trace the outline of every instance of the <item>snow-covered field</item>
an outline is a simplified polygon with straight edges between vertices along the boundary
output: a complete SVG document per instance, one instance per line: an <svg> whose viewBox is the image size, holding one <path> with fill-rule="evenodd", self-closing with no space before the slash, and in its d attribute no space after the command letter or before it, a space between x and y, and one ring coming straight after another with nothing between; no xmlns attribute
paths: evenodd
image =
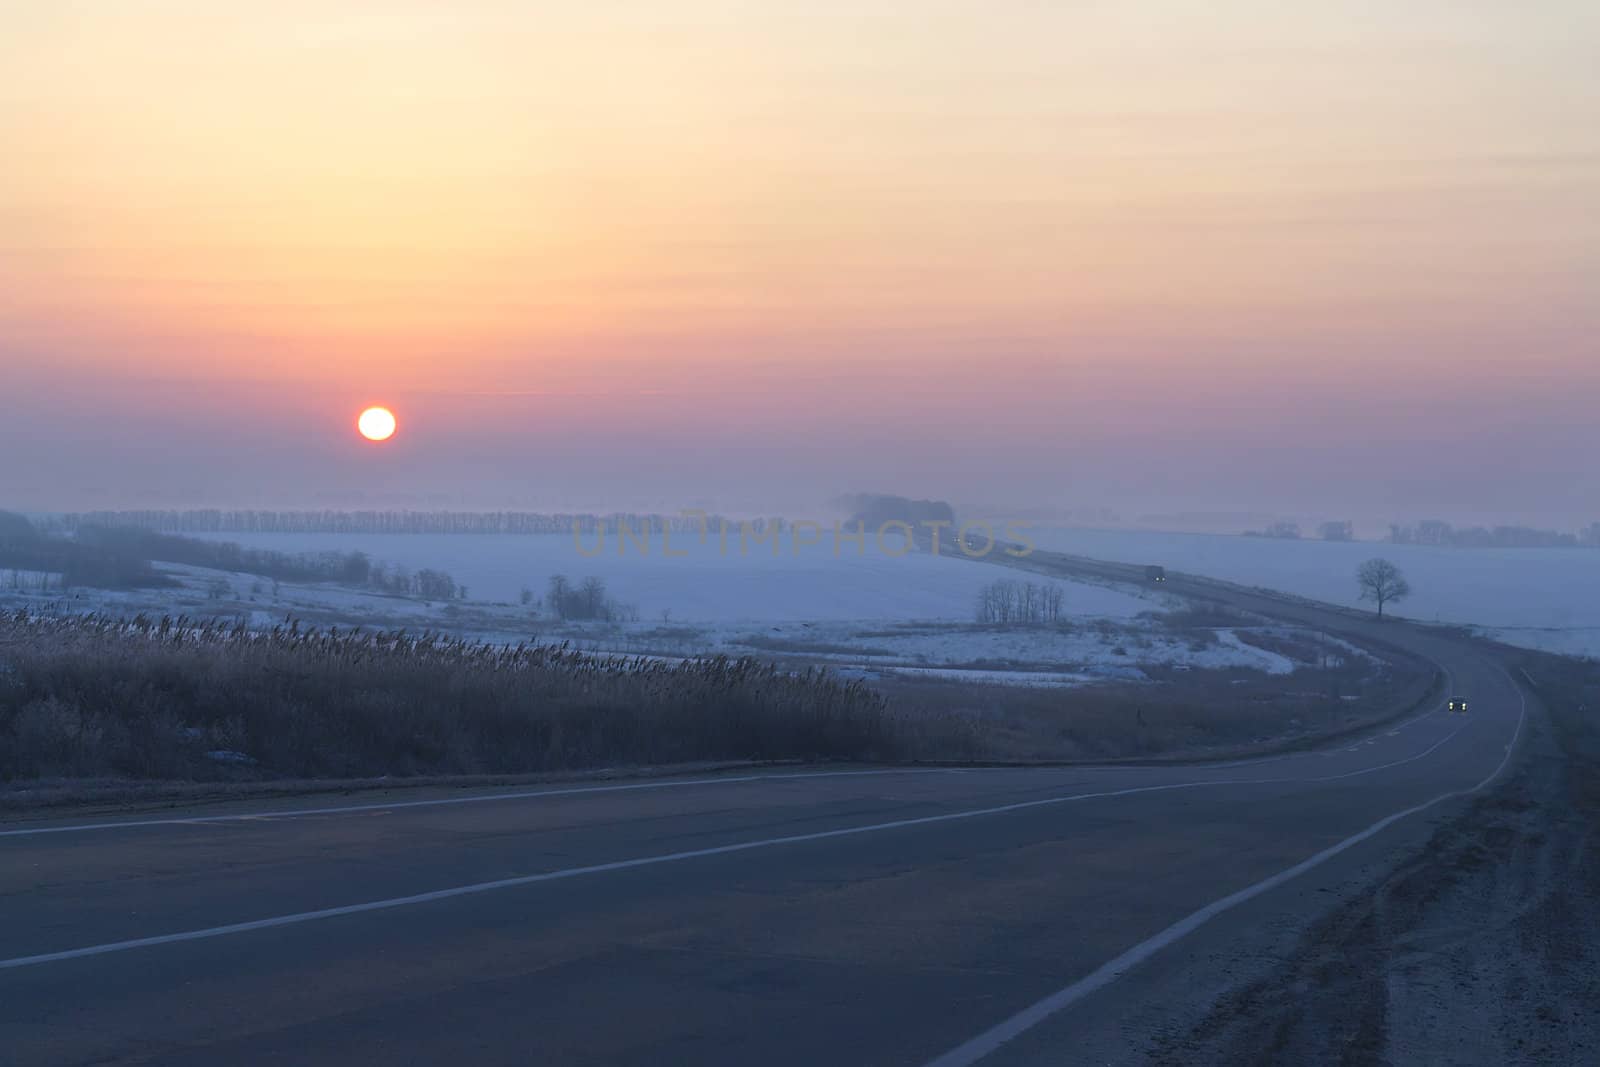
<svg viewBox="0 0 1600 1067"><path fill-rule="evenodd" d="M1181 602L1149 587L1061 581L1065 629L972 626L979 588L997 580L1045 580L986 563L916 552L890 557L869 544L866 553L834 553L830 544L800 550L740 552L736 535L724 551L714 536L703 546L691 536L673 541L686 556L664 557L658 538L642 556L635 545L621 553L613 539L599 555L583 555L571 536L218 534L218 539L284 553L365 552L376 562L414 572L426 568L445 571L469 590L472 607L430 607L420 620L413 604L406 625L434 625L512 641L530 635L517 624L529 614L518 606L523 588L541 597L551 574L604 578L611 598L637 608L637 621L619 626L558 626L546 617L537 627L539 640L561 639L591 650L652 655L712 653L779 655L892 672L954 673L975 681L995 673L1032 684L1067 684L1141 676L1139 668L1248 669L1283 675L1297 665L1224 629L1202 643L1174 635L1140 616L1181 606ZM291 611L344 610L354 616L405 618L401 605L362 594L308 587L286 590Z"/></svg>
<svg viewBox="0 0 1600 1067"><path fill-rule="evenodd" d="M227 535L215 537L286 554L363 551L389 568L444 570L469 591L463 601L435 602L325 583L296 584L166 565L184 587L119 593L76 591L70 610L221 615L264 627L294 616L310 624L441 630L493 641L565 641L592 651L635 655L756 654L865 672L1053 686L1145 677L1146 669L1242 669L1283 675L1323 653L1342 659L1359 651L1313 635L1287 633L1288 645L1272 641L1272 627L1244 624L1200 633L1176 632L1150 616L1182 605L1176 598L1145 586L1062 582L1064 626L986 627L973 624L979 590L992 581L1044 580L990 564L915 552L896 557L874 549L835 555L828 543L800 551L740 550L735 537L727 550L686 537L673 543L685 556L664 556L658 538L647 555L609 543L600 555L583 555L570 536L416 535ZM1038 546L1107 560L1146 563L1354 606L1356 566L1377 554L1393 559L1416 590L1399 612L1422 620L1474 624L1509 641L1571 654L1600 655L1600 553L1578 550L1475 550L1040 527L1029 532ZM610 598L635 610L632 622L568 625L520 601L524 588L540 599L556 573L576 582L601 577ZM50 597L20 581L17 589L0 588L0 605ZM1299 648L1292 660L1273 648Z"/></svg>
<svg viewBox="0 0 1600 1067"><path fill-rule="evenodd" d="M763 621L970 621L979 587L1011 574L993 566L914 553L890 558L869 544L866 556L834 554L828 542L794 554L787 543L777 558L755 548L742 556L735 535L724 555L714 541L701 547L692 537L673 542L688 558L664 558L658 538L643 559L634 548L619 556L614 540L594 559L580 555L570 536L280 535L225 535L217 538L285 552L366 551L375 559L406 567L442 569L469 587L473 601L515 602L524 586L541 596L550 574L603 577L614 599L637 607L640 619L696 622ZM1395 561L1411 582L1413 594L1391 610L1417 620L1474 625L1503 640L1564 653L1600 656L1600 551L1581 549L1459 549L1358 542L1289 541L1235 536L1038 527L1028 533L1039 547L1127 563L1158 563L1173 569L1354 606L1360 605L1354 574L1359 563L1378 555ZM1068 616L1125 619L1162 605L1148 591L1062 582Z"/></svg>
<svg viewBox="0 0 1600 1067"><path fill-rule="evenodd" d="M1585 549L1464 549L1354 542L1291 541L1234 536L1040 527L1027 531L1038 547L1111 561L1163 565L1174 570L1278 590L1343 605L1359 605L1355 574L1359 563L1379 555L1397 564L1412 585L1412 596L1392 608L1396 614L1424 621L1475 625L1507 642L1569 654L1600 656L1600 551Z"/></svg>
<svg viewBox="0 0 1600 1067"><path fill-rule="evenodd" d="M562 574L577 582L594 575L605 580L611 598L637 608L640 620L661 622L665 611L672 622L787 621L971 621L981 587L996 580L1026 577L993 566L913 552L899 557L886 556L869 543L865 556L847 549L836 557L830 542L793 552L786 541L777 557L756 545L742 555L735 532L724 555L714 536L703 546L693 536L673 539L673 552L686 551L686 557L664 558L660 538L654 539L645 558L633 547L623 556L611 540L603 553L593 557L581 556L571 536L228 534L212 538L284 553L365 552L375 560L416 572L424 567L443 571L468 588L473 601L516 603L523 587L541 597L551 575ZM1059 582L1064 594L1063 612L1074 617L1126 618L1165 607L1159 595L1133 587L1123 591L1085 583Z"/></svg>
<svg viewBox="0 0 1600 1067"><path fill-rule="evenodd" d="M1366 652L1334 639L1266 624L1173 629L1156 617L1075 616L1048 626L983 625L967 621L927 619L914 621L738 619L565 623L522 604L427 600L328 583L276 582L250 575L163 563L158 569L179 583L175 587L114 591L75 588L69 595L0 585L0 608L25 606L35 610L225 619L263 630L293 619L306 626L446 632L497 643L563 643L598 654L667 659L712 654L778 659L796 666L825 665L854 677L933 677L989 684L1059 687L1110 681L1146 681L1148 669L1253 671L1283 676L1308 663L1370 658ZM1153 609L1169 606L1160 595L1145 591L1131 602ZM965 571L976 566L946 559L944 566ZM1086 585L1100 594L1126 595ZM1295 659L1273 648L1295 649Z"/></svg>

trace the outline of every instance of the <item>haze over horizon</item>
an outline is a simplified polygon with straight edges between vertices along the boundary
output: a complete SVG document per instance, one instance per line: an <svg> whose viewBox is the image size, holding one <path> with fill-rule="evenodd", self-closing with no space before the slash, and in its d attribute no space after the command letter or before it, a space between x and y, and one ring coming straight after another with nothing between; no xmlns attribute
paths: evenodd
<svg viewBox="0 0 1600 1067"><path fill-rule="evenodd" d="M991 6L969 2L754 5L714 0L543 9L507 2L286 3L224 11L196 0L0 6L0 457L0 508L400 506L806 510L845 490L880 490L1001 508L1323 515L1374 523L1423 517L1573 526L1599 520L1600 134L1600 7L1574 0L1524 7L1432 1L1287 7L1262 1ZM354 414L368 402L394 407L402 431L381 447L355 437Z"/></svg>

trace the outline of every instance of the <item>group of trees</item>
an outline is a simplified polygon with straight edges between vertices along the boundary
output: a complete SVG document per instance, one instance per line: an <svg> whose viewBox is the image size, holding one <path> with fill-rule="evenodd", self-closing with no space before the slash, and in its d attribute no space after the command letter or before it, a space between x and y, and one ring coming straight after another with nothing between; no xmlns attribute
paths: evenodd
<svg viewBox="0 0 1600 1067"><path fill-rule="evenodd" d="M43 534L24 516L0 511L0 567L14 571L59 575L58 584L62 589L78 586L124 589L170 585L171 581L155 571L149 557L111 539L50 537Z"/></svg>
<svg viewBox="0 0 1600 1067"><path fill-rule="evenodd" d="M1054 583L1044 584L1006 580L998 580L983 587L979 592L976 615L977 621L984 624L1007 623L1025 623L1030 624L1053 623L1061 620L1065 593L1060 585Z"/></svg>
<svg viewBox="0 0 1600 1067"><path fill-rule="evenodd" d="M354 587L365 587L400 596L415 596L430 600L466 599L469 590L444 571L426 568L412 572L403 567L374 562L365 552L288 553L244 547L232 542L209 541L129 528L81 527L76 540L102 544L115 543L146 559L258 576L278 582L333 582Z"/></svg>
<svg viewBox="0 0 1600 1067"><path fill-rule="evenodd" d="M267 578L277 582L334 582L355 587L366 587L397 595L416 596L431 600L465 599L468 591L446 572L426 568L411 572L405 568L376 563L363 551L307 553L289 553L243 547L236 543L195 539L134 528L81 526L76 532L76 543L112 548L124 555L145 560L188 565Z"/></svg>
<svg viewBox="0 0 1600 1067"><path fill-rule="evenodd" d="M415 596L430 600L467 599L468 587L457 583L451 575L442 571L424 568L412 573L402 567L389 567L381 563L371 563L365 581L346 583L366 586L399 596Z"/></svg>
<svg viewBox="0 0 1600 1067"><path fill-rule="evenodd" d="M618 603L609 596L603 579L592 576L574 584L567 576L558 574L549 577L545 605L552 615L563 621L599 621L616 622L637 620L637 610L631 606ZM523 590L523 604L532 604L531 590Z"/></svg>

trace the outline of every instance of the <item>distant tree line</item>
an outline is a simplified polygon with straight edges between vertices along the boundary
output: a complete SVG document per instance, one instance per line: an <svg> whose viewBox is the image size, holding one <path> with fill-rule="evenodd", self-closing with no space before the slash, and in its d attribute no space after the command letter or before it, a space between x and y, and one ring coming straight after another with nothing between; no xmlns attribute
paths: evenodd
<svg viewBox="0 0 1600 1067"><path fill-rule="evenodd" d="M1301 532L1298 524L1288 521L1279 521L1271 524L1262 530L1246 530L1243 536L1288 540L1297 540L1301 538Z"/></svg>
<svg viewBox="0 0 1600 1067"><path fill-rule="evenodd" d="M977 621L984 624L1007 623L1023 623L1032 624L1053 623L1061 620L1065 593L1059 585L1015 581L1006 579L993 582L983 587L979 592L976 615Z"/></svg>
<svg viewBox="0 0 1600 1067"><path fill-rule="evenodd" d="M1263 529L1246 531L1243 536L1288 540L1300 540L1302 535L1299 525L1291 521L1277 521ZM1324 541L1346 542L1355 540L1353 522L1345 519L1321 522L1317 527L1317 536Z"/></svg>
<svg viewBox="0 0 1600 1067"><path fill-rule="evenodd" d="M1391 524L1387 541L1394 544L1477 548L1482 547L1537 548L1587 547L1600 549L1600 522L1593 523L1575 533L1562 533L1557 531L1505 525L1490 528L1479 526L1456 528L1446 521L1429 519L1411 525ZM1260 530L1245 531L1244 536L1288 540L1298 540L1303 536L1297 523L1280 520ZM1355 540L1353 525L1349 520L1321 522L1316 533L1324 541L1347 542Z"/></svg>
<svg viewBox="0 0 1600 1067"><path fill-rule="evenodd" d="M425 568L412 572L403 567L374 562L363 551L307 553L288 553L243 547L236 543L201 540L138 530L80 527L77 538L119 542L150 560L256 575L278 581L311 582L333 582L356 587L368 587L396 595L415 596L430 600L465 599L468 590L446 572Z"/></svg>
<svg viewBox="0 0 1600 1067"><path fill-rule="evenodd" d="M137 558L255 575L280 581L336 581L354 585L366 585L369 580L371 563L362 552L288 553L243 547L237 543L203 540L158 533L138 528L83 525L75 530L73 539L78 543L96 546Z"/></svg>
<svg viewBox="0 0 1600 1067"><path fill-rule="evenodd" d="M0 511L0 569L61 574L61 587L133 588L169 586L176 583L153 568L154 561L253 575L279 582L330 582L375 588L390 593L446 600L466 597L467 590L446 573L426 568L413 573L374 562L363 552L288 553L243 547L236 543L193 539L139 528L78 525L69 536L44 534L23 516Z"/></svg>
<svg viewBox="0 0 1600 1067"><path fill-rule="evenodd" d="M701 530L703 521L715 526L721 517L695 514L674 516L628 513L602 515L588 513L476 512L439 511L198 509L194 510L129 510L64 514L47 519L41 525L54 532L70 533L85 526L134 528L163 533L426 534L569 534L575 526L587 533L602 528L614 534L621 525L634 532L659 534L668 528L674 533Z"/></svg>
<svg viewBox="0 0 1600 1067"><path fill-rule="evenodd" d="M1600 522L1593 523L1573 534L1518 526L1498 526L1491 528L1480 526L1457 528L1442 520L1432 519L1409 525L1391 524L1388 540L1395 544L1481 548L1495 547L1528 548L1600 547Z"/></svg>
<svg viewBox="0 0 1600 1067"><path fill-rule="evenodd" d="M948 502L932 500L917 500L893 495L864 493L844 495L836 499L835 504L852 515L846 525L863 524L865 529L878 530L888 523L903 523L917 530L925 523L946 523L954 525L956 516L953 508Z"/></svg>
<svg viewBox="0 0 1600 1067"><path fill-rule="evenodd" d="M169 586L175 583L154 570L149 558L116 543L100 543L93 539L71 539L44 536L25 516L0 511L0 569L61 575L59 583L63 589L78 586L120 589Z"/></svg>

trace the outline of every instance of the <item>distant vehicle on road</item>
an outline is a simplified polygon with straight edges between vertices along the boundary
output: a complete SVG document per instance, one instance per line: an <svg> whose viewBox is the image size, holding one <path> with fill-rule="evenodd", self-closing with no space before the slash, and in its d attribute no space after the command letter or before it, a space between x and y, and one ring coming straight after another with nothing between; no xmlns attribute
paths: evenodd
<svg viewBox="0 0 1600 1067"><path fill-rule="evenodd" d="M1466 699L1462 697L1451 697L1448 702L1448 710L1453 713L1465 713L1468 709L1468 703Z"/></svg>
<svg viewBox="0 0 1600 1067"><path fill-rule="evenodd" d="M1159 583L1166 581L1166 573L1163 566L1151 565L1145 568L1145 576L1147 580Z"/></svg>

